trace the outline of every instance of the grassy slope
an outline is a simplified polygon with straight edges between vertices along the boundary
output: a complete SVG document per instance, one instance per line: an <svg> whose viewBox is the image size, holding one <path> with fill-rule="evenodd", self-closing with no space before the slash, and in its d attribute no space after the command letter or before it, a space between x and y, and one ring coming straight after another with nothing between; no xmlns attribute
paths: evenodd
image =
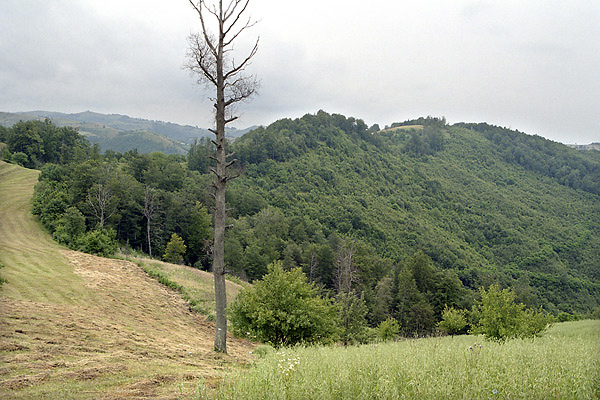
<svg viewBox="0 0 600 400"><path fill-rule="evenodd" d="M228 356L217 355L212 351L214 326L202 316L190 312L180 294L166 288L151 278L137 265L128 261L105 259L68 250L54 243L29 212L29 201L38 172L0 162L0 261L4 266L0 273L8 282L0 288L0 398L121 398L125 397L148 398L182 398L193 395L201 380L204 384L214 382L229 368L247 361L251 345L246 342L230 339Z"/></svg>
<svg viewBox="0 0 600 400"><path fill-rule="evenodd" d="M167 285L176 286L182 294L185 299L190 303L190 307L196 311L206 315L212 322L216 318L215 314L214 281L211 273L190 267L172 264L155 260L141 259L136 259L136 261L141 263L143 268L149 275L161 280ZM228 304L234 300L242 286L231 281L227 281L227 292ZM248 283L240 282L246 285L250 285Z"/></svg>
<svg viewBox="0 0 600 400"><path fill-rule="evenodd" d="M228 385L222 385L215 395L216 399L459 399L600 399L600 320L556 324L543 337L532 340L513 340L503 344L481 340L475 336L438 337L344 348L339 347L295 348L271 351L249 371L232 376Z"/></svg>

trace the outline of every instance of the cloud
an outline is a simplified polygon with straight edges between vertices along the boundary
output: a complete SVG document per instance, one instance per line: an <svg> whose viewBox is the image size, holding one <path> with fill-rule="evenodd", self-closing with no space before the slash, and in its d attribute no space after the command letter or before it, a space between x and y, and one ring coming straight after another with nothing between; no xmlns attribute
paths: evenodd
<svg viewBox="0 0 600 400"><path fill-rule="evenodd" d="M354 0L287 2L276 0L251 0L250 14L261 21L237 42L236 52L243 55L260 35L260 50L249 69L262 81L259 96L238 108L243 117L236 124L267 124L279 118L294 117L321 109L364 119L368 123L385 124L426 115L445 115L449 121L486 121L567 142L600 141L600 80L596 78L600 67L600 4L595 0L582 0L575 3L534 1L458 1L426 0L415 2L376 0L368 4ZM199 28L197 18L187 2L148 0L26 0L5 0L0 18L0 111L43 109L71 112L90 110L204 126L211 125L212 108L206 92L183 68L188 33Z"/></svg>

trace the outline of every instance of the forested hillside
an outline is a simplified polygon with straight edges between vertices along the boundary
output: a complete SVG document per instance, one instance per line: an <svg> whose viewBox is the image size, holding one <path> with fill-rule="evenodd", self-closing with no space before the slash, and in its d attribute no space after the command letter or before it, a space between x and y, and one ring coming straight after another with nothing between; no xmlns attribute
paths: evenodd
<svg viewBox="0 0 600 400"><path fill-rule="evenodd" d="M427 118L394 125L394 129L377 132L359 120L321 112L296 120L281 120L264 129L257 129L234 143L234 149L243 166L244 175L232 185L231 202L239 213L252 214L261 202L281 211L290 221L290 232L305 229L313 239L319 231L324 237L343 236L365 244L396 266L421 249L432 259L434 265L445 271L455 271L466 286L472 288L492 282L514 287L523 301L555 310L585 310L597 306L600 278L600 153L576 151L542 138L484 124L459 124L448 127L443 119ZM243 245L245 223L236 224L230 238L240 231L240 241L246 252L252 247ZM247 216L250 227L259 214ZM281 254L287 256L294 246L287 246Z"/></svg>
<svg viewBox="0 0 600 400"><path fill-rule="evenodd" d="M366 306L368 322L374 326L390 317L399 321L404 334L431 332L446 306L470 309L478 287L495 283L513 288L520 303L552 312L587 313L599 307L600 290L600 152L581 152L541 138L486 124L446 124L446 120L428 117L396 124L386 130L366 126L362 120L321 112L294 120L286 119L252 131L232 143L240 176L229 184L227 198L231 210L225 248L229 272L251 281L263 277L270 262L281 259L285 268L300 266L323 293L351 292ZM113 251L117 244L162 257L173 233L177 233L187 245L184 262L206 270L210 266L212 194L210 168L212 146L207 139L193 142L187 157L133 151L103 154L75 137L78 151L68 152L64 145L65 157L46 158L57 131L70 135L77 132L47 124L34 135L15 135L15 128L2 130L0 140L8 144L3 154L14 162L26 161L43 170L34 195L34 211L58 240L73 248L102 254Z"/></svg>

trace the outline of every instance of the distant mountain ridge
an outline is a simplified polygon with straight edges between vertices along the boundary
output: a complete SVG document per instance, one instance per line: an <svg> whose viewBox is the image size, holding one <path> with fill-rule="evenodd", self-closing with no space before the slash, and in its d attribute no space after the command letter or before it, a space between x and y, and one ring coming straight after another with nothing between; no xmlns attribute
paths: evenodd
<svg viewBox="0 0 600 400"><path fill-rule="evenodd" d="M0 112L0 125L11 126L20 120L42 119L49 118L57 125L75 127L92 143L98 143L103 151L110 150L121 152L137 149L141 153L146 153L158 151L168 154L186 154L190 144L197 138L213 135L209 130L188 125L181 125L169 122L141 119L119 114L103 114L90 111L70 114L59 112L37 110L17 113L10 113ZM226 135L231 138L237 138L255 127L243 129L229 128Z"/></svg>

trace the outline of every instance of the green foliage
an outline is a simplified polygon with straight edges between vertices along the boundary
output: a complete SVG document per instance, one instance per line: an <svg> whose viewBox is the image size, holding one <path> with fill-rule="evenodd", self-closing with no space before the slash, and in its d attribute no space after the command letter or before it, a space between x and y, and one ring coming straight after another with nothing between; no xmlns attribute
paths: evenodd
<svg viewBox="0 0 600 400"><path fill-rule="evenodd" d="M523 159L542 160L542 153L558 161L554 164L543 162L549 169L565 164L571 172L578 170L580 187L594 182L600 160L590 152L583 154L565 146L517 132L489 126L490 134L462 124L449 126L443 118L423 118L396 125L397 129L372 133L356 119L320 112L294 120L285 119L248 133L231 144L243 167L244 175L231 183L232 217L255 215L263 200L281 210L287 219L301 218L316 228L306 238L311 245L327 243L331 235L344 235L360 239L373 248L375 254L399 265L418 250L426 254L436 269L444 271L425 281L428 290L418 288L427 304L433 308L433 318L426 317L420 325L429 329L435 326L445 304L458 308L470 308L470 299L461 284L472 290L495 281L509 287L519 285L519 296L529 304L556 313L563 311L588 312L597 306L600 295L600 276L595 268L600 242L597 195L573 190L558 179L540 175L537 169L526 169L504 153L518 147ZM262 252L260 247L236 238L230 241L231 266L252 265L253 278L259 277L276 252ZM315 281L331 288L331 265L325 257L312 264ZM295 262L310 276L311 259L307 244L295 242L305 254ZM389 316L380 303L375 325ZM410 141L413 136L428 146L411 148ZM252 193L254 208L245 204L244 193ZM371 310L378 300L369 294L365 299ZM320 240L313 232L320 231L326 240ZM377 283L369 282L369 290L374 292ZM277 250L280 259L288 245ZM418 308L429 314L425 302ZM509 140L499 139L504 132ZM415 328L403 323L403 329Z"/></svg>
<svg viewBox="0 0 600 400"><path fill-rule="evenodd" d="M248 336L254 339L277 347L299 343L328 343L335 339L337 334L337 310L331 301L318 295L315 287L306 281L306 277L299 268L285 271L280 261L268 265L268 273L251 287L242 290L228 309L228 316L234 332L239 335Z"/></svg>
<svg viewBox="0 0 600 400"><path fill-rule="evenodd" d="M96 229L85 233L81 238L79 245L79 250L87 253L94 254L104 257L108 257L113 256L117 248L117 243L115 239L116 234L114 230L110 229Z"/></svg>
<svg viewBox="0 0 600 400"><path fill-rule="evenodd" d="M48 181L44 180L36 185L34 194L32 198L32 213L39 216L40 220L43 224L50 232L54 232L59 221L71 203L71 199L68 193L68 188L64 183L55 181Z"/></svg>
<svg viewBox="0 0 600 400"><path fill-rule="evenodd" d="M169 242L166 247L165 255L164 253L163 258L166 262L168 262L177 264L183 262L183 255L185 254L187 247L184 243L184 240L180 236L175 233L173 233Z"/></svg>
<svg viewBox="0 0 600 400"><path fill-rule="evenodd" d="M498 285L492 285L487 291L482 287L480 290L481 299L474 307L473 314L476 320L475 325L472 330L473 333L483 334L486 338L499 341L503 341L514 338L528 338L541 335L548 327L552 321L551 317L545 314L540 310L536 311L529 309L525 309L525 305L515 303L515 295L513 291L509 289L505 289L501 290Z"/></svg>
<svg viewBox="0 0 600 400"><path fill-rule="evenodd" d="M82 235L84 235L86 228L84 215L75 207L72 206L67 208L64 214L59 219L55 230L53 234L54 239L60 243L66 245L71 248L77 248L79 245L79 241Z"/></svg>
<svg viewBox="0 0 600 400"><path fill-rule="evenodd" d="M582 153L548 141L498 127L449 126L443 118L419 118L380 132L357 119L321 112L294 120L281 120L236 139L231 145L239 160L241 177L230 182L226 199L229 207L226 253L227 271L245 280L261 280L273 261L281 261L285 269L300 267L323 294L334 288L337 255L344 241L355 242L356 289L364 297L368 325L374 328L391 316L400 321L403 336L426 335L434 332L446 306L466 310L472 308L475 289L495 283L513 288L520 304L554 313L588 314L598 307L600 296L600 274L596 268L600 241L599 197L592 189L600 159L595 152ZM89 197L102 186L108 190L104 227L116 231L118 243L141 252L148 249L146 219L142 214L146 186L156 194L156 208L149 233L153 254L164 254L172 232L177 232L188 246L183 262L204 269L210 269L212 176L195 170L194 163L208 161L201 153L211 152L209 141L199 141L188 157L159 154L100 152L100 148L63 143L59 158L54 145L62 130L42 122L28 128L32 139L37 132L43 144L36 154L35 139L29 145L42 169L33 202L34 211L57 239L67 241L60 220L70 207L76 207L85 218L87 231L99 223L98 202ZM545 154L564 166L564 171L543 161ZM2 134L8 141L12 128Z"/></svg>
<svg viewBox="0 0 600 400"><path fill-rule="evenodd" d="M584 315L574 314L570 314L566 312L560 312L556 317L556 321L558 322L562 322L575 321L584 319Z"/></svg>
<svg viewBox="0 0 600 400"><path fill-rule="evenodd" d="M458 310L453 307L446 306L442 314L442 320L437 324L438 328L447 333L453 335L463 333L467 326L467 322L464 310Z"/></svg>
<svg viewBox="0 0 600 400"><path fill-rule="evenodd" d="M274 352L274 348L268 345L259 345L254 348L253 353L255 355L260 358L264 358L268 355Z"/></svg>
<svg viewBox="0 0 600 400"><path fill-rule="evenodd" d="M87 142L76 130L70 127L58 127L49 120L43 121L21 121L15 124L4 133L8 151L12 153L11 162L30 168L36 168L46 163L57 163L64 164L75 160L89 149Z"/></svg>
<svg viewBox="0 0 600 400"><path fill-rule="evenodd" d="M355 292L347 293L341 292L336 296L336 300L338 307L339 322L340 330L339 335L341 340L344 345L360 343L365 343L367 340L367 322L366 318L368 310L364 300L364 296L358 297Z"/></svg>
<svg viewBox="0 0 600 400"><path fill-rule="evenodd" d="M392 340L396 338L400 332L400 325L396 319L392 317L390 317L380 323L378 327L378 336L380 340L385 341Z"/></svg>
<svg viewBox="0 0 600 400"><path fill-rule="evenodd" d="M187 153L187 165L188 169L197 171L201 173L208 173L211 162L210 156L214 157L215 149L211 141L208 137L203 137L199 139L195 138Z"/></svg>
<svg viewBox="0 0 600 400"><path fill-rule="evenodd" d="M26 153L19 151L20 152L16 152L9 156L9 158L5 161L9 161L15 164L25 167L32 167L31 163L30 163L28 155Z"/></svg>

